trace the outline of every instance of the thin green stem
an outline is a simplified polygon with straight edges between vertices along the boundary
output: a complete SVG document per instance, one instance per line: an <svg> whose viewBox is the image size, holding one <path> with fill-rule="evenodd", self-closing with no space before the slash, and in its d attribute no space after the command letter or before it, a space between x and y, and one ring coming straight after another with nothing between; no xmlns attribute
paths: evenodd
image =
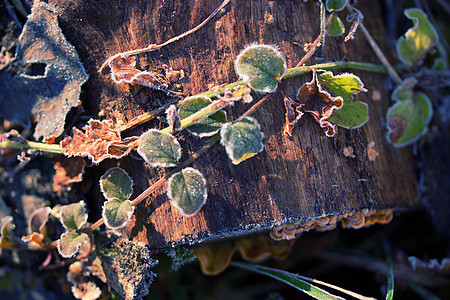
<svg viewBox="0 0 450 300"><path fill-rule="evenodd" d="M4 141L0 143L0 148L10 148L14 149L31 150L43 151L45 152L61 154L64 152L59 144L49 144L38 142L27 141L23 143L18 142Z"/></svg>
<svg viewBox="0 0 450 300"><path fill-rule="evenodd" d="M307 74L311 68L318 70L329 70L346 68L351 69L368 71L375 72L386 72L386 68L383 66L370 63L350 62L341 61L339 62L332 62L319 64L308 66L304 66L293 68L288 69L282 79L288 79L293 77L300 76Z"/></svg>
<svg viewBox="0 0 450 300"><path fill-rule="evenodd" d="M181 120L181 129L183 129L206 118L211 115L224 108L232 103L241 99L241 97L234 98L221 98L213 102L207 106L197 112L193 114L188 117ZM162 133L170 133L172 129L169 126L159 131Z"/></svg>

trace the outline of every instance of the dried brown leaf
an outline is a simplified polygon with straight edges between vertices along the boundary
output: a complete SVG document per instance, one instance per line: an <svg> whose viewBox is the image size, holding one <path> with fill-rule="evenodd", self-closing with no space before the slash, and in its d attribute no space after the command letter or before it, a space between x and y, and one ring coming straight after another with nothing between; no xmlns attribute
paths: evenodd
<svg viewBox="0 0 450 300"><path fill-rule="evenodd" d="M118 84L124 83L133 84L137 84L151 88L158 89L162 89L167 88L153 75L147 71L143 71L136 68L136 56L126 56L119 54L114 57L109 63L111 71L111 76L114 82Z"/></svg>
<svg viewBox="0 0 450 300"><path fill-rule="evenodd" d="M29 128L31 124L30 120L34 118L37 122L34 136L37 140L42 137L46 140L60 136L64 130L65 118L71 108L80 105L79 97L81 86L88 78L75 49L65 38L58 25L56 11L44 2L36 1L20 36L16 54L16 69L20 70L14 74L11 70L5 69L0 74L0 116L11 121L18 121L25 127ZM39 72L27 74L26 69L34 67L38 66ZM22 70L19 65L26 65Z"/></svg>
<svg viewBox="0 0 450 300"><path fill-rule="evenodd" d="M86 164L84 159L82 157L78 157L70 158L64 157L56 161L54 166L55 170L55 174L53 178L53 190L56 191L69 190L72 183L82 181L82 176L84 172L84 168Z"/></svg>
<svg viewBox="0 0 450 300"><path fill-rule="evenodd" d="M285 97L286 117L286 121L284 133L289 136L292 135L292 129L296 122L301 118L304 113L310 113L319 124L321 127L326 129L325 134L329 137L334 136L336 132L335 125L329 122L328 119L332 114L334 110L339 109L343 106L344 100L340 97L334 97L322 88L317 78L317 73L313 70L313 77L311 81L304 84L299 90L297 94L297 98L298 102L293 100L288 97Z"/></svg>
<svg viewBox="0 0 450 300"><path fill-rule="evenodd" d="M84 132L76 128L73 128L73 137L66 137L60 144L64 152L68 156L78 156L90 158L94 163L98 163L107 158L120 158L128 154L133 148L137 139L134 137L127 138L122 141L119 131L113 129L111 122L107 120L100 121L96 120L90 120L87 125L83 127Z"/></svg>

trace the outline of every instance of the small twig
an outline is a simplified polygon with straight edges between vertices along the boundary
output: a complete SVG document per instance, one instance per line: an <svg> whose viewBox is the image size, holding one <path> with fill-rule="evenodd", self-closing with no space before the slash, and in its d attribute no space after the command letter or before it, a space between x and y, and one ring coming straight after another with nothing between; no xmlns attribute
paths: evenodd
<svg viewBox="0 0 450 300"><path fill-rule="evenodd" d="M328 18L326 23L325 26L321 26L321 32L313 43L308 46L310 47L308 51L296 66L296 67L300 67L301 66L314 54L316 50L321 44L323 37L325 36L332 19L335 13L333 12Z"/></svg>
<svg viewBox="0 0 450 300"><path fill-rule="evenodd" d="M380 61L386 68L388 73L391 77L396 83L401 85L402 81L400 77L389 62L375 41L372 37L367 29L362 22L359 25L362 30L364 35ZM353 12L353 8L348 4L347 5L347 10L351 13Z"/></svg>
<svg viewBox="0 0 450 300"><path fill-rule="evenodd" d="M231 1L229 0L224 0L221 5L214 10L205 20L195 27L177 36L172 38L161 44L157 45L151 45L145 48L138 49L120 53L112 56L105 61L100 68L98 72L100 73L110 62L112 59L118 55L128 56L133 55L154 51L160 49L165 46L169 44L187 36L197 31L207 23L222 9Z"/></svg>

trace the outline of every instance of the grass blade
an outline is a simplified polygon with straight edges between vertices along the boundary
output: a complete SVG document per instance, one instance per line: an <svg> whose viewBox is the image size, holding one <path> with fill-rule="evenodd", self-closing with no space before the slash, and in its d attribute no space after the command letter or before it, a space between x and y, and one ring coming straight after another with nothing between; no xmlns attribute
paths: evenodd
<svg viewBox="0 0 450 300"><path fill-rule="evenodd" d="M258 265L249 264L236 262L232 262L231 265L240 268L248 270L271 277L287 284L303 292L316 299L324 300L335 299L345 299L338 296L336 296L305 281L299 278L295 275L285 271L279 270Z"/></svg>
<svg viewBox="0 0 450 300"><path fill-rule="evenodd" d="M386 256L386 260L388 269L388 284L387 289L386 300L393 300L394 288L394 273L392 259L390 253L390 248L386 238L384 238L382 242L384 250Z"/></svg>

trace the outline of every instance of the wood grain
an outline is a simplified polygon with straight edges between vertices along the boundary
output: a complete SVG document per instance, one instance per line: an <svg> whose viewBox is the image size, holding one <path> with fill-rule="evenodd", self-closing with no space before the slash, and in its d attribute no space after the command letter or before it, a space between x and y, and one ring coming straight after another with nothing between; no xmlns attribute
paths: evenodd
<svg viewBox="0 0 450 300"><path fill-rule="evenodd" d="M410 149L395 149L385 141L385 113L390 103L387 75L354 71L364 82L368 92L359 94L356 99L370 104L370 121L358 130L339 129L335 138L328 138L312 118L305 116L295 126L292 139L283 135L284 112L283 97L278 93L253 115L260 123L265 136L265 151L255 157L236 166L231 163L220 144L194 162L194 167L202 171L207 179L208 201L199 214L191 218L183 218L168 201L163 189L139 205L131 223L125 230L129 238L156 247L172 244L185 244L267 230L278 224L342 213L363 208L407 208L420 204L417 194L414 164ZM119 125L170 100L165 93L135 86L115 86L107 73L98 74L97 70L108 56L154 43L158 44L195 26L208 16L222 2L199 0L188 1L176 0L133 1L79 0L72 1L50 0L50 4L60 13L59 23L70 42L75 46L90 76L89 82L84 86L83 105L87 112L94 114L99 112ZM287 58L288 67L294 67L304 54L302 45L315 39L319 31L319 7L312 1L232 1L223 12L196 33L153 53L139 56L139 68L158 71L165 64L175 69L183 69L187 76L180 82L186 95L191 95L208 90L208 85L219 85L237 80L233 65L235 57L247 44L258 43L277 45ZM375 56L361 33L357 31L356 39L344 44L343 38L327 38L323 57L325 62L342 59L378 63ZM151 169L133 155L121 160L119 165L132 175L136 186L135 196L164 174L164 170ZM385 43L385 33L378 1L360 1L358 8L365 14L365 24L386 53L392 50ZM184 157L201 147L203 140L183 135ZM310 80L310 75L286 81L285 92L292 97L303 83ZM380 153L373 162L367 156L368 143L375 141L375 149ZM228 113L232 120L248 108L236 104ZM130 134L138 135L159 122L155 122L134 129ZM355 158L345 157L342 151L349 146L353 146ZM264 13L272 14L274 23L265 23ZM381 94L381 100L372 100L373 92ZM312 58L307 64L319 62ZM119 162L110 161L111 166Z"/></svg>

